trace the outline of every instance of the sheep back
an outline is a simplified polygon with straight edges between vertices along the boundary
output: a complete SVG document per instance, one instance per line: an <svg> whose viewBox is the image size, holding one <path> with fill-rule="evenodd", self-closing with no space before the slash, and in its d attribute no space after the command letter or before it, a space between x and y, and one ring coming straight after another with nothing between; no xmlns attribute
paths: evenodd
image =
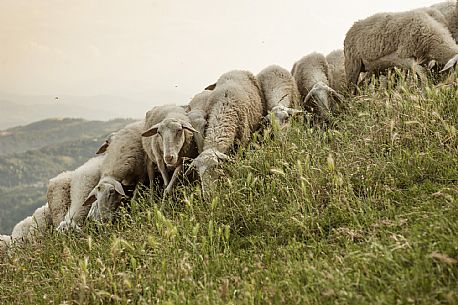
<svg viewBox="0 0 458 305"><path fill-rule="evenodd" d="M300 97L296 82L295 80L289 71L277 65L271 65L260 72L257 76L265 101L267 111L272 110L275 106L282 105L286 107L297 107L299 103Z"/></svg>
<svg viewBox="0 0 458 305"><path fill-rule="evenodd" d="M344 51L341 49L337 50L334 50L326 56L326 60L328 64L329 73L330 77L330 87L337 91L344 91L346 88L345 62Z"/></svg>
<svg viewBox="0 0 458 305"><path fill-rule="evenodd" d="M125 185L134 185L145 176L145 153L143 149L141 136L144 126L144 121L139 121L128 125L117 132L116 136L112 141L106 151L106 154L102 164L101 177L110 176Z"/></svg>
<svg viewBox="0 0 458 305"><path fill-rule="evenodd" d="M53 178L49 180L47 191L47 200L52 220L53 226L58 226L63 219L69 208L71 203L70 196L71 184L72 176L73 172L66 171Z"/></svg>

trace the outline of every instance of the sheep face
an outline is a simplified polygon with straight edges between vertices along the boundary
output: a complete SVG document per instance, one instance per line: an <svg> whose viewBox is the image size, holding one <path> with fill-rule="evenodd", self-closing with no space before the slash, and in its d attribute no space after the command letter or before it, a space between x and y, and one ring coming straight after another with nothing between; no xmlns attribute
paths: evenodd
<svg viewBox="0 0 458 305"><path fill-rule="evenodd" d="M198 157L193 160L190 166L196 169L198 173L202 183L202 188L204 188L209 180L213 180L212 174L212 170L217 166L220 160L229 160L230 158L225 154L213 149L207 149L201 153Z"/></svg>
<svg viewBox="0 0 458 305"><path fill-rule="evenodd" d="M186 141L186 137L191 135L186 133L194 132L198 133L198 131L194 129L190 123L185 121L174 119L165 119L160 123L155 125L151 128L142 134L143 137L153 136L157 134L159 137L163 154L163 160L165 164L169 167L176 167L180 160L179 155L181 150L183 146Z"/></svg>
<svg viewBox="0 0 458 305"><path fill-rule="evenodd" d="M125 196L125 193L121 183L118 181L110 177L104 177L98 184L91 192L88 196L84 203L85 206L92 204L92 205L87 217L88 219L92 219L103 222L111 220L115 211L116 211L119 206L121 202L122 196Z"/></svg>
<svg viewBox="0 0 458 305"><path fill-rule="evenodd" d="M328 86L321 82L317 82L309 92L305 98L304 100L304 104L307 105L311 105L311 103L312 98L317 108L317 112L322 115L327 115L330 111L330 107L328 97Z"/></svg>
<svg viewBox="0 0 458 305"><path fill-rule="evenodd" d="M279 124L281 126L285 125L289 120L290 117L303 113L303 111L298 110L281 105L276 105L278 106L273 107L271 111Z"/></svg>
<svg viewBox="0 0 458 305"><path fill-rule="evenodd" d="M328 117L335 105L331 105L329 102L330 97L340 102L343 100L343 96L322 82L317 82L313 87L306 96L304 100L304 105L311 105L310 100L313 99L317 107L318 114L324 117Z"/></svg>

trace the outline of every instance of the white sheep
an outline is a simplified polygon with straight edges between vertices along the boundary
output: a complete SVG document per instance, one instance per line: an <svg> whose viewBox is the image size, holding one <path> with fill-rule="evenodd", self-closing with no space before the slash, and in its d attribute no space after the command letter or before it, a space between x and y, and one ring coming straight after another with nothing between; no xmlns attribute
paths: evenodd
<svg viewBox="0 0 458 305"><path fill-rule="evenodd" d="M250 141L252 133L257 130L260 124L262 117L266 114L262 94L259 83L255 76L251 73L247 71L234 70L223 74L218 80L214 90L209 97L209 102L212 106L208 116L208 122L204 138L203 152L192 162L191 166L195 167L199 173L204 187L208 180L208 170L214 167L220 160L228 158L226 154L236 143L245 144Z"/></svg>
<svg viewBox="0 0 458 305"><path fill-rule="evenodd" d="M7 235L0 235L0 258L4 257L6 255L11 244L11 236Z"/></svg>
<svg viewBox="0 0 458 305"><path fill-rule="evenodd" d="M258 80L266 103L265 107L268 112L273 114L281 126L286 123L289 117L303 112L293 108L298 106L300 101L300 96L295 79L294 78L289 71L277 65L271 65L264 69L256 76ZM266 117L269 118L270 114Z"/></svg>
<svg viewBox="0 0 458 305"><path fill-rule="evenodd" d="M30 240L30 235L32 226L34 222L34 221L32 216L28 216L14 226L11 236L13 242L20 242Z"/></svg>
<svg viewBox="0 0 458 305"><path fill-rule="evenodd" d="M57 230L62 231L71 228L79 230L80 228L80 224L86 217L91 206L84 206L84 202L90 193L99 182L101 175L102 164L105 158L105 155L99 155L90 159L78 168L71 172L70 183L70 195L66 198L70 201L70 205L64 217L57 227Z"/></svg>
<svg viewBox="0 0 458 305"><path fill-rule="evenodd" d="M207 123L208 115L212 105L210 105L209 101L209 97L212 92L211 90L205 90L195 95L185 109L193 127L199 132L194 132L194 139L197 145L198 151L200 154L203 150L203 137Z"/></svg>
<svg viewBox="0 0 458 305"><path fill-rule="evenodd" d="M92 205L87 217L101 221L110 220L121 203L122 196L126 196L123 185L134 188L139 182L143 182L146 175L145 154L142 145L142 139L141 135L143 131L144 123L143 120L128 125L117 132L107 149L101 167L101 178L97 185L90 193L85 201L84 206Z"/></svg>
<svg viewBox="0 0 458 305"><path fill-rule="evenodd" d="M33 222L30 228L29 233L30 234L34 234L38 231L39 231L43 230L52 226L52 219L48 203L47 203L41 207L37 208L32 215Z"/></svg>
<svg viewBox="0 0 458 305"><path fill-rule="evenodd" d="M159 106L155 107L146 114L145 123L145 130L142 134L142 138L143 147L148 157L147 169L151 187L154 176L151 163L154 162L157 166L163 178L165 189L164 194L169 194L174 186L179 175L183 169L183 158L192 158L196 157L198 152L194 140L193 133L199 133L193 127L190 120L185 111L182 107L169 105L165 106ZM170 179L167 171L174 171Z"/></svg>
<svg viewBox="0 0 458 305"><path fill-rule="evenodd" d="M49 209L48 202L46 204L36 209L32 215L27 217L23 220L16 224L12 232L11 237L12 241L16 243L19 242L32 241L33 237L39 231L41 231L51 226L52 222L51 214Z"/></svg>
<svg viewBox="0 0 458 305"><path fill-rule="evenodd" d="M330 87L330 83L332 83L332 76L329 71L329 67L326 59L323 54L315 52L303 57L293 65L292 74L296 80L299 91L303 99L303 105L307 111L318 114L322 118L327 118L334 108L334 104L330 103L329 94L335 100L341 101L343 97Z"/></svg>
<svg viewBox="0 0 458 305"><path fill-rule="evenodd" d="M458 62L458 47L447 28L425 12L416 10L407 12L395 13L383 13L377 14L355 23L347 33L344 42L345 64L347 83L355 89L361 72L375 71L381 68L393 67L406 68L414 71L424 80L416 60L428 61L435 60L441 65L445 65L443 71L450 69Z"/></svg>

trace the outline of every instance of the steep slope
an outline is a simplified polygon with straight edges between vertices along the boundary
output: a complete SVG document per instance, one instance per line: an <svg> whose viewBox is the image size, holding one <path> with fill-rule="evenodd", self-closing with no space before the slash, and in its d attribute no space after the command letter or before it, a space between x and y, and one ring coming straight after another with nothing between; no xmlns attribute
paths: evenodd
<svg viewBox="0 0 458 305"><path fill-rule="evenodd" d="M37 242L18 248L3 260L0 270L0 303L129 304L439 304L458 304L458 134L458 84L432 86L420 89L399 79L396 89L365 88L359 96L346 99L348 107L329 129L313 127L308 120L293 122L287 130L259 133L247 148L240 148L235 152L234 163L224 165L225 174L215 185L206 201L201 197L199 187L191 184L176 189L175 197L162 202L159 195L150 197L148 189L126 210L121 210L115 223L103 226L89 225L81 232L63 235L47 232Z"/></svg>

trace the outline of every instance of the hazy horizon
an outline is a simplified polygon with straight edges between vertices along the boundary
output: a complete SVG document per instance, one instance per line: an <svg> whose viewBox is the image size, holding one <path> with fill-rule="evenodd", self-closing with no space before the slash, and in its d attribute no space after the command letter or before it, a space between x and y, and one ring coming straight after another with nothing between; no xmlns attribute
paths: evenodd
<svg viewBox="0 0 458 305"><path fill-rule="evenodd" d="M141 0L134 2L101 0L96 2L87 0L73 1L44 0L38 1L5 0L0 3L0 37L3 42L0 53L0 97L2 112L6 115L8 111L6 101L21 104L25 99L14 100L15 97L49 97L44 103L51 107L57 103L66 104L68 116L72 116L72 107L89 100L88 111L102 118L109 118L118 113L122 116L140 117L152 106L165 103L186 104L192 96L217 79L220 74L233 69L246 69L256 73L268 65L277 64L289 69L296 60L313 51L327 53L342 46L345 33L355 21L381 11L398 11L430 5L438 1L399 1L389 0L377 3L360 0L335 3L329 0L307 3L303 1L249 1L237 0L229 2L201 0L197 1L151 1ZM32 98L25 105L36 105ZM96 101L97 96L105 97ZM82 97L72 99L65 97Z"/></svg>

